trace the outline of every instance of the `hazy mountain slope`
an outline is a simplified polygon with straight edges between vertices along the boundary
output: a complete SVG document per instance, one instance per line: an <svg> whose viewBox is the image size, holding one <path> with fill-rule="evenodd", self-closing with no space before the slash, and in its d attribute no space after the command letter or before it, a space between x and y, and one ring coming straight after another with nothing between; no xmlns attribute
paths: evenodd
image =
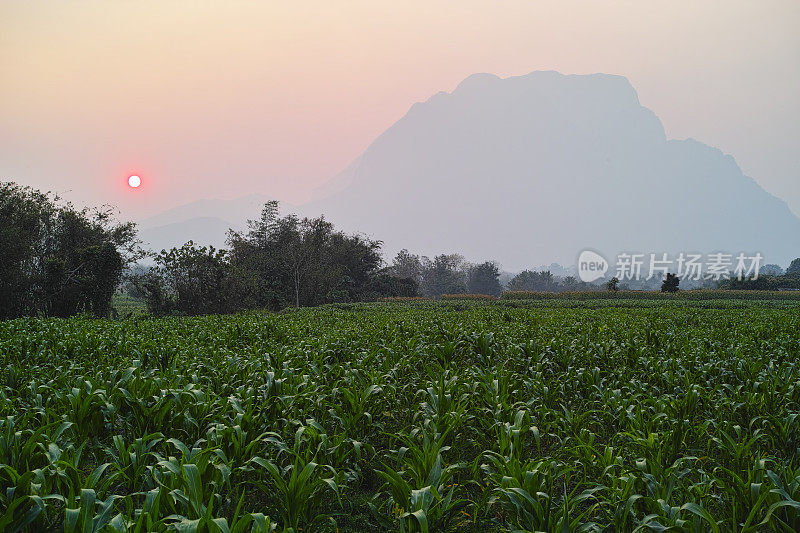
<svg viewBox="0 0 800 533"><path fill-rule="evenodd" d="M151 228L186 221L193 218L208 217L214 217L230 221L238 225L243 223L248 219L258 218L262 207L270 198L257 194L251 194L246 196L229 200L221 199L204 199L184 204L139 221L139 225L144 228Z"/></svg>
<svg viewBox="0 0 800 533"><path fill-rule="evenodd" d="M328 195L305 207L306 212L320 212L347 229L362 231L385 241L388 253L403 247L426 254L460 251L472 259L493 258L513 269L554 261L572 265L581 249L592 247L612 257L619 251L664 252L762 251L772 262L784 263L800 254L800 222L783 202L769 194L741 172L732 157L694 140L667 140L659 118L640 105L635 90L624 77L600 74L567 76L554 72L537 72L504 80L484 73L467 78L451 93L440 93L410 109L406 115L383 134L349 168L328 185Z"/></svg>
<svg viewBox="0 0 800 533"><path fill-rule="evenodd" d="M219 199L204 199L181 205L145 219L138 221L139 236L144 242L146 248L156 251L182 246L187 240L192 240L199 245L212 245L218 248L225 246L228 229L239 231L244 230L248 219L258 219L264 205L270 198L255 193L243 197L229 200ZM297 212L295 205L280 203L284 212Z"/></svg>
<svg viewBox="0 0 800 533"><path fill-rule="evenodd" d="M215 217L197 217L161 226L144 227L139 230L139 237L143 242L144 248L157 252L163 249L169 249L173 247L179 247L191 239L196 244L202 246L212 245L216 248L224 248L228 230L232 226L229 222Z"/></svg>

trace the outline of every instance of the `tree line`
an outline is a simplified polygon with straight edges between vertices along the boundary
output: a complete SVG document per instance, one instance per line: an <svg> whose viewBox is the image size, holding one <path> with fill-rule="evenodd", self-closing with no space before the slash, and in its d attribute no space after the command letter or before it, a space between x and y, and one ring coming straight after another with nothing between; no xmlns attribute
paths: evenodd
<svg viewBox="0 0 800 533"><path fill-rule="evenodd" d="M254 308L280 309L291 306L311 306L337 302L370 301L382 297L415 296L418 289L415 281L392 275L386 268L382 268L381 242L358 235L350 235L338 230L323 217L302 219L292 214L281 216L277 201L265 204L259 219L249 221L245 232L228 231L228 250L218 250L188 242L183 247L164 250L155 256L155 266L144 273L133 276L130 283L135 295L145 298L150 312L159 315L175 313L188 315L229 313Z"/></svg>
<svg viewBox="0 0 800 533"><path fill-rule="evenodd" d="M258 219L249 221L245 232L229 231L226 250L192 243L154 254L143 251L133 223L117 223L111 208L79 209L54 195L12 183L0 183L0 319L24 316L70 316L81 312L101 317L110 315L112 295L124 284L127 293L145 301L150 312L156 315L178 314L189 315L230 313L254 308L278 309L342 302L372 301L385 297L440 297L446 294L478 294L499 296L503 290L547 292L597 290L598 285L585 283L572 276L558 277L548 271L525 270L511 277L502 273L497 262L470 263L458 254L442 254L429 258L402 249L386 267L381 256L382 242L359 235L343 233L323 217L303 219L293 214L281 215L277 200L266 203ZM766 274L755 280L726 280L719 287L730 289L775 290L789 288L800 289L800 259L795 260L786 272L774 265L767 265ZM678 290L678 278L664 280L662 291ZM154 261L152 267L131 269L146 255Z"/></svg>
<svg viewBox="0 0 800 533"><path fill-rule="evenodd" d="M800 290L800 258L796 258L785 271L777 265L767 265L762 269L758 278L756 279L749 278L740 280L733 278L721 281L720 288L724 289L739 290Z"/></svg>
<svg viewBox="0 0 800 533"><path fill-rule="evenodd" d="M436 298L446 294L461 294L465 293L498 296L505 290L516 291L557 292L598 290L597 285L584 282L573 276L560 277L555 275L549 270L525 270L505 280L501 280L502 275L498 263L491 261L475 264L469 263L460 254L444 254L436 256L432 259L414 254L404 249L396 255L389 269L391 273L399 277L416 280L421 296Z"/></svg>
<svg viewBox="0 0 800 533"><path fill-rule="evenodd" d="M178 314L189 315L229 313L254 308L278 309L338 302L372 301L384 297L414 297L422 294L436 297L448 293L475 292L500 295L499 268L492 262L472 266L456 254L438 256L431 260L402 251L391 266L383 266L380 241L339 231L323 217L303 219L293 214L281 215L277 201L266 203L258 219L249 221L245 232L229 231L226 250L190 243L154 254L142 249L134 223L117 223L112 208L79 209L52 194L10 183L0 183L0 319L27 316L68 316L80 313L103 317L111 315L111 298L122 285L131 296L145 300L149 311L156 315ZM144 268L136 263L149 255L154 265Z"/></svg>

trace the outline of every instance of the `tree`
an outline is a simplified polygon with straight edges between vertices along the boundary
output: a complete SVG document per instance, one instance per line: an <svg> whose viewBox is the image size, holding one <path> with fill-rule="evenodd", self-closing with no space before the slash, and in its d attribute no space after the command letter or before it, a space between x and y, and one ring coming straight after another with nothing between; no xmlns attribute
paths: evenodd
<svg viewBox="0 0 800 533"><path fill-rule="evenodd" d="M296 215L290 215L280 220L283 238L280 250L283 261L290 273L294 290L295 307L300 308L300 296L301 284L306 283L306 292L311 292L308 286L314 284L314 280L308 280L315 274L322 275L326 242L332 230L332 224L326 222L324 218L312 219L305 218L301 221ZM311 297L312 305L316 302L316 298Z"/></svg>
<svg viewBox="0 0 800 533"><path fill-rule="evenodd" d="M535 289L533 290L542 291L553 292L557 290L557 284L555 279L551 271L547 270L536 273L534 277L534 283Z"/></svg>
<svg viewBox="0 0 800 533"><path fill-rule="evenodd" d="M374 276L372 276L362 289L362 294L363 300L368 301L375 300L382 297L413 297L418 296L418 285L416 281L410 278L405 278L394 276L387 268Z"/></svg>
<svg viewBox="0 0 800 533"><path fill-rule="evenodd" d="M573 276L568 276L564 278L563 285L566 291L578 291L581 287L581 281Z"/></svg>
<svg viewBox="0 0 800 533"><path fill-rule="evenodd" d="M509 282L507 288L510 291L533 291L534 284L533 277L534 273L529 270L525 270L514 276Z"/></svg>
<svg viewBox="0 0 800 533"><path fill-rule="evenodd" d="M759 276L780 276L784 275L784 270L779 265L775 264L769 264L762 266L759 272Z"/></svg>
<svg viewBox="0 0 800 533"><path fill-rule="evenodd" d="M617 292L619 289L619 280L617 277L613 277L607 282L606 283L606 287L608 291Z"/></svg>
<svg viewBox="0 0 800 533"><path fill-rule="evenodd" d="M80 312L87 312L99 317L109 315L111 297L120 283L124 269L141 256L134 223L117 223L109 206L98 209L77 209L68 203L62 203L58 197L12 183L0 183L0 318L34 315L68 316Z"/></svg>
<svg viewBox="0 0 800 533"><path fill-rule="evenodd" d="M392 275L401 278L407 278L412 279L419 283L422 278L422 263L419 256L411 253L407 250L403 248L395 257L392 264L389 269Z"/></svg>
<svg viewBox="0 0 800 533"><path fill-rule="evenodd" d="M502 289L499 279L500 274L498 264L491 262L484 262L469 269L467 280L467 292L474 294L483 294L495 296L500 296Z"/></svg>
<svg viewBox="0 0 800 533"><path fill-rule="evenodd" d="M662 283L661 292L670 293L675 293L679 291L679 286L680 280L676 274L667 273Z"/></svg>
<svg viewBox="0 0 800 533"><path fill-rule="evenodd" d="M244 271L249 271L257 282L257 298L262 304L272 308L280 308L291 302L298 308L301 303L301 291L315 271L320 271L319 262L323 260L321 252L333 227L323 219L299 219L296 215L280 216L277 202L272 201L265 204L260 219L255 221L249 221L249 230L246 235L230 232L228 241L231 248L232 262Z"/></svg>
<svg viewBox="0 0 800 533"><path fill-rule="evenodd" d="M535 272L530 270L526 270L516 275L508 284L508 290L515 291L557 291L558 285L554 277L550 271Z"/></svg>
<svg viewBox="0 0 800 533"><path fill-rule="evenodd" d="M244 283L244 278L234 274L234 270L229 260L227 251L204 246L200 247L189 241L184 246L167 251L163 250L155 257L156 265L147 274L137 277L135 281L139 290L144 294L150 312L157 315L162 315L175 312L185 315L224 314L248 307L247 293L249 288Z"/></svg>
<svg viewBox="0 0 800 533"><path fill-rule="evenodd" d="M755 279L751 278L739 279L736 277L720 280L717 288L729 290L749 290L774 291L784 289L800 289L800 276L795 276L785 275L779 276L763 275Z"/></svg>
<svg viewBox="0 0 800 533"><path fill-rule="evenodd" d="M430 297L439 297L444 294L460 294L466 292L466 285L465 262L463 257L457 254L443 254L435 257L432 261L426 258L422 259L422 275L421 289L424 295Z"/></svg>
<svg viewBox="0 0 800 533"><path fill-rule="evenodd" d="M359 235L349 235L335 229L333 225L322 217L301 219L295 215L280 216L277 202L269 202L264 207L260 219L248 222L248 233L230 232L228 242L231 248L231 265L252 283L254 298L260 305L278 309L291 304L297 307L344 301L356 301L374 297L376 288L387 286L380 283L368 286L374 276L379 274L381 263L380 250L382 243Z"/></svg>
<svg viewBox="0 0 800 533"><path fill-rule="evenodd" d="M800 257L792 261L790 265L787 269L785 273L786 276L800 276Z"/></svg>
<svg viewBox="0 0 800 533"><path fill-rule="evenodd" d="M285 231L278 222L279 218L278 202L272 201L265 203L259 220L248 220L248 231L243 234L229 230L228 243L230 250L230 260L233 267L242 278L249 280L251 288L250 296L258 306L276 310L287 306L294 300L288 290L292 283L285 264L278 252L287 245L283 242L286 238L281 236Z"/></svg>
<svg viewBox="0 0 800 533"><path fill-rule="evenodd" d="M381 243L358 235L347 235L341 232L333 231L328 241L328 249L325 255L326 261L324 283L333 290L324 295L326 301L358 301L375 299L371 293L381 284L369 285L376 276L391 277L391 275L380 270L382 260L380 253Z"/></svg>

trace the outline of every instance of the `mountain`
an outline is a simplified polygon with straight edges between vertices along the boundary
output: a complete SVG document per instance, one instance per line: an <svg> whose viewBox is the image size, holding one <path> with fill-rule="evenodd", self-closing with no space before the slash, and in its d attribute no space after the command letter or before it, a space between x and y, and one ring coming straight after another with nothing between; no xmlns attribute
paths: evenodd
<svg viewBox="0 0 800 533"><path fill-rule="evenodd" d="M228 230L232 225L226 221L216 217L195 217L189 219L159 226L149 227L143 227L139 229L139 237L142 241L145 248L157 252L163 249L168 249L181 246L191 239L197 245L206 246L210 245L219 248L224 248Z"/></svg>
<svg viewBox="0 0 800 533"><path fill-rule="evenodd" d="M139 220L138 224L145 228L162 226L186 221L190 219L213 216L221 219L244 223L248 219L257 218L263 206L270 198L257 194L249 194L249 195L233 199L202 199L175 207L150 217Z"/></svg>
<svg viewBox="0 0 800 533"><path fill-rule="evenodd" d="M617 252L761 252L772 262L786 263L800 254L800 221L783 201L771 195L740 170L733 157L693 139L669 140L657 116L639 103L637 93L626 78L609 74L565 75L555 72L534 72L527 75L502 79L489 73L469 76L451 93L440 92L423 103L414 104L406 115L375 140L354 163L329 183L304 210L321 214L349 231L362 231L385 242L388 254L403 248L428 255L456 251L473 260L496 259L507 269L520 269L543 263L574 264L581 249L593 248L612 260Z"/></svg>
<svg viewBox="0 0 800 533"><path fill-rule="evenodd" d="M138 221L139 236L146 248L155 251L181 246L191 239L198 245L211 245L217 248L224 247L229 228L238 231L245 230L247 219L257 219L264 205L270 198L262 195L252 194L243 197L232 199L203 199L182 205ZM297 211L294 205L281 203L285 212Z"/></svg>

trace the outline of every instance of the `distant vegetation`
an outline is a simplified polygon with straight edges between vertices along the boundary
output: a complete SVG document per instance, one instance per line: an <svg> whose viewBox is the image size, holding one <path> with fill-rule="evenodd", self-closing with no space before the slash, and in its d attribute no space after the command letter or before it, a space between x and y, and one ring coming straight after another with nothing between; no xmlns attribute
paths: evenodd
<svg viewBox="0 0 800 533"><path fill-rule="evenodd" d="M422 295L432 298L437 298L445 294L461 294L465 293L482 294L492 296L499 296L503 290L499 281L500 273L498 265L493 262L486 262L476 265L468 263L460 254L444 254L436 256L432 259L410 253L404 249L397 254L388 270L393 275L398 277L412 280L417 284Z"/></svg>
<svg viewBox="0 0 800 533"><path fill-rule="evenodd" d="M747 279L741 280L735 279L723 280L719 287L724 289L769 291L780 290L800 290L800 258L794 260L785 272L776 265L767 265L764 270L763 274L757 279Z"/></svg>
<svg viewBox="0 0 800 533"><path fill-rule="evenodd" d="M374 300L379 297L417 295L417 284L412 280L398 277L381 268L380 242L338 231L325 218L301 219L294 215L280 216L277 202L268 202L259 219L250 221L247 233L230 232L228 250L199 247L190 242L180 248L162 252L155 256L156 267L132 279L134 288L143 295L152 313L162 315L176 312L185 315L227 313L252 308L279 309L290 306L313 306L325 303Z"/></svg>
<svg viewBox="0 0 800 533"><path fill-rule="evenodd" d="M322 217L311 219L280 213L278 202L266 202L259 219L250 221L245 232L229 232L227 249L217 249L190 242L178 247L156 253L142 251L134 223L117 223L110 208L80 210L52 195L10 183L0 183L0 319L21 316L68 316L83 313L101 317L139 315L144 307L154 316L232 313L250 309L278 309L336 303L415 298L500 297L505 290L515 294L596 292L601 285L586 283L570 275L556 276L549 270L525 270L514 275L503 274L495 261L472 264L459 254L442 254L429 258L402 249L387 267L383 262L380 241L342 232ZM755 280L725 280L719 286L723 289L771 291L800 288L800 258L784 272L778 265L766 265L763 276ZM658 291L657 278L638 285L613 280L605 283L608 290L626 293L633 287ZM681 279L670 273L660 286L664 292L677 292ZM135 263L146 255L154 262L147 268Z"/></svg>

